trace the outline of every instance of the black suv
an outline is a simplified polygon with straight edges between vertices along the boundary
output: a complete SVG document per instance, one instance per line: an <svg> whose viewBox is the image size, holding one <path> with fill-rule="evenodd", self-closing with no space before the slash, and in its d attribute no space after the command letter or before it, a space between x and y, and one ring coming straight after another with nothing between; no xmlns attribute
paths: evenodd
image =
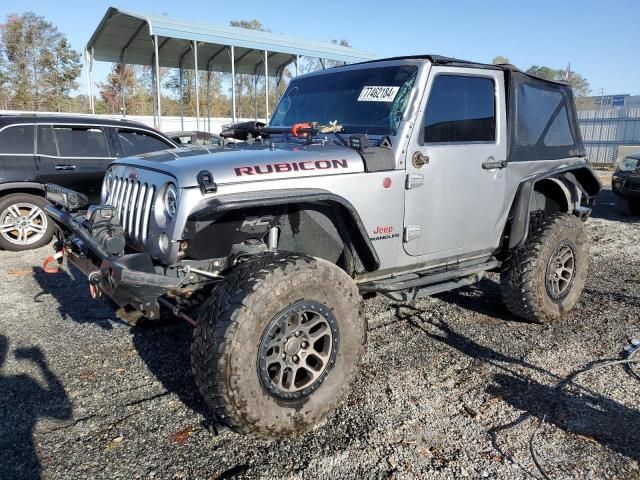
<svg viewBox="0 0 640 480"><path fill-rule="evenodd" d="M0 248L13 251L19 251L39 247L49 242L52 236L54 226L42 210L44 191L43 183L56 183L86 194L93 203L98 202L104 173L111 162L118 158L177 147L176 143L164 135L142 124L135 122L84 116L40 115L0 115Z"/></svg>
<svg viewBox="0 0 640 480"><path fill-rule="evenodd" d="M640 215L640 152L635 153L627 156L617 163L615 172L612 177L612 190L616 195L616 206L619 213L623 215Z"/></svg>

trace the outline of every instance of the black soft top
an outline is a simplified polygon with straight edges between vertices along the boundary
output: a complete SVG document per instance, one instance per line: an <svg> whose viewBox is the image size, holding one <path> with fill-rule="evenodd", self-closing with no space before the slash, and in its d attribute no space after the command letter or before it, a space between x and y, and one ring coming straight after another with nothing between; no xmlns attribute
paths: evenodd
<svg viewBox="0 0 640 480"><path fill-rule="evenodd" d="M507 103L508 161L552 160L573 157L582 157L586 156L578 123L575 103L571 87L567 82L547 80L527 73L510 64L487 64L436 55L423 55L403 56L372 60L362 64L399 60L428 60L434 65L445 65L455 67L496 70L504 72Z"/></svg>

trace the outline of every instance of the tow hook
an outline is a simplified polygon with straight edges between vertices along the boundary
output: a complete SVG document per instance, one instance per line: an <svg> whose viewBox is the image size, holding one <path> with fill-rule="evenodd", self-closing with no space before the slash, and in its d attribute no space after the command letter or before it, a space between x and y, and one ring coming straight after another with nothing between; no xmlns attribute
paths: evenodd
<svg viewBox="0 0 640 480"><path fill-rule="evenodd" d="M102 274L97 271L89 273L88 277L90 294L93 299L97 299L102 297L102 293L98 286L102 280Z"/></svg>
<svg viewBox="0 0 640 480"><path fill-rule="evenodd" d="M65 248L63 246L59 251L52 255L46 258L43 263L43 272L50 274L55 274L59 272L59 267L63 262L63 258L66 252ZM56 261L58 265L51 266Z"/></svg>

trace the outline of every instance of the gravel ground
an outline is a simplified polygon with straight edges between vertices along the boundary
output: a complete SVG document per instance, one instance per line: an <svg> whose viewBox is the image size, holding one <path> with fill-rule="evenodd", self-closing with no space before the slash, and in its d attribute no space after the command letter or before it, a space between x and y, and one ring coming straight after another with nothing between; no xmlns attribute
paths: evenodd
<svg viewBox="0 0 640 480"><path fill-rule="evenodd" d="M576 310L560 323L547 326L522 323L507 312L501 303L495 275L475 286L406 305L379 296L365 301L370 330L362 369L345 404L330 419L305 436L272 442L257 441L222 428L218 436L212 433L205 406L196 394L189 363L190 325L178 323L149 328L131 327L115 319L107 304L90 301L86 282L72 271L46 276L39 267L49 248L21 254L0 253L0 478L292 478L544 478L534 465L529 443L534 431L533 447L541 466L550 478L640 478L640 382L619 365L585 373L563 388L555 387L562 378L598 359L618 358L631 337L640 337L640 222L616 216L611 192L603 192L588 228L592 243L592 266L586 290Z"/></svg>

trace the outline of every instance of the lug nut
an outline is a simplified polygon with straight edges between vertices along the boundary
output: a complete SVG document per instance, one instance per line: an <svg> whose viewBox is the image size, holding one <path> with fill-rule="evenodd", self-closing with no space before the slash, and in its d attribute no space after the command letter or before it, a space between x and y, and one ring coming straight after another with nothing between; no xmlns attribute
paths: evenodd
<svg viewBox="0 0 640 480"><path fill-rule="evenodd" d="M293 361L297 363L299 359L300 358L296 355L294 355L292 359Z"/></svg>
<svg viewBox="0 0 640 480"><path fill-rule="evenodd" d="M297 331L295 334L295 336L299 336L303 333L301 331Z"/></svg>
<svg viewBox="0 0 640 480"><path fill-rule="evenodd" d="M302 342L301 347L303 348L307 348L308 344L307 342Z"/></svg>
<svg viewBox="0 0 640 480"><path fill-rule="evenodd" d="M282 359L286 359L286 354L283 353L281 356Z"/></svg>

